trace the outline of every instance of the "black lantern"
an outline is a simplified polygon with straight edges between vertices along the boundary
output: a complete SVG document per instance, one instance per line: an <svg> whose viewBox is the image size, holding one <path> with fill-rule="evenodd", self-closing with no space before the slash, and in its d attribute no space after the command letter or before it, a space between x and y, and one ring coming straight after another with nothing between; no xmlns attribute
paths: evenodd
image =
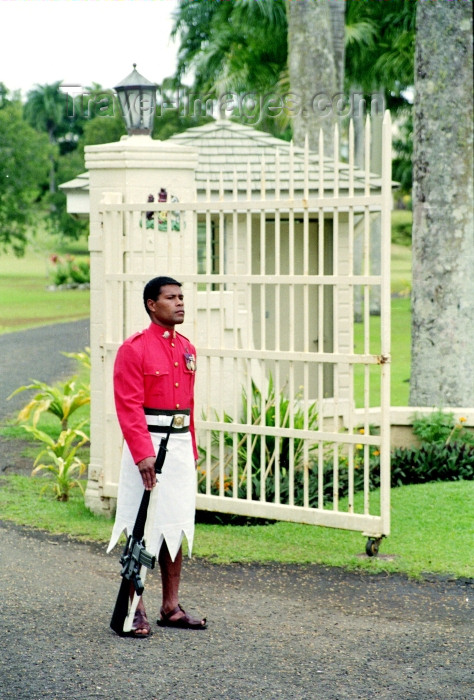
<svg viewBox="0 0 474 700"><path fill-rule="evenodd" d="M151 135L153 127L156 105L156 85L145 78L136 70L136 64L133 64L133 71L115 87L125 121L128 134L130 135L134 134Z"/></svg>

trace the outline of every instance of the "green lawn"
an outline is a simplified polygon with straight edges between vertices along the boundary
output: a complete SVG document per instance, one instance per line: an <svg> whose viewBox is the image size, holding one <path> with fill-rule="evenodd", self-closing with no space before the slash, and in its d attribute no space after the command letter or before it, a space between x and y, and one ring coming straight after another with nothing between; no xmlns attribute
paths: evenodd
<svg viewBox="0 0 474 700"><path fill-rule="evenodd" d="M392 294L408 297L411 290L411 248L406 246L392 244L391 251L391 288Z"/></svg>
<svg viewBox="0 0 474 700"><path fill-rule="evenodd" d="M391 252L391 291L392 295L391 308L391 406L409 406L409 388L411 353L411 312L410 299L412 266L411 253L411 211L397 210L392 213L392 239L399 242L392 243ZM381 319L377 316L370 316L370 353L380 354L380 335ZM379 368L373 365L370 369L370 406L380 406ZM354 375L355 394L358 399L356 404L361 408L363 404L364 376L362 368L356 368ZM354 329L355 352L361 352L364 347L364 328L362 323L356 323Z"/></svg>
<svg viewBox="0 0 474 700"><path fill-rule="evenodd" d="M391 535L382 543L378 557L369 558L364 555L366 538L357 532L283 522L249 525L213 524L198 523L193 555L207 558L215 563L272 561L303 564L313 563L379 572L403 572L415 577L424 572L447 574L459 577L474 575L474 534L472 524L472 508L474 497L474 482L460 481L445 483L440 482L394 488L391 492ZM39 494L45 478L32 478L12 475L0 478L0 508L2 519L58 534L67 534L81 540L107 542L110 536L112 522L103 517L94 516L85 508L82 496L78 490L70 502L63 503ZM360 507L360 493L356 499L356 509Z"/></svg>
<svg viewBox="0 0 474 700"><path fill-rule="evenodd" d="M40 326L88 318L90 313L89 304L90 296L88 290L73 290L53 291L47 290L50 283L50 256L55 250L52 245L48 246L47 237L43 246L30 249L24 257L18 258L11 254L0 254L0 334ZM83 241L78 247L78 257L86 257L87 247ZM69 251L63 247L60 253Z"/></svg>

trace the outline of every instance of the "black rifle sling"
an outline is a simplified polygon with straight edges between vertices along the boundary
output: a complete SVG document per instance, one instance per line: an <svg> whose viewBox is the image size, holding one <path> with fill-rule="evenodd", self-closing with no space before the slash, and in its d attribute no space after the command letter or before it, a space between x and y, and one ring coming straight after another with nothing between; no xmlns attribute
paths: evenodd
<svg viewBox="0 0 474 700"><path fill-rule="evenodd" d="M133 538L138 541L142 540L144 534L144 530L147 517L147 513L151 492L145 489L141 502L133 530ZM162 438L160 444L155 462L155 472L160 475L167 451L167 446L174 420L174 415L166 431L166 436Z"/></svg>
<svg viewBox="0 0 474 700"><path fill-rule="evenodd" d="M174 421L174 416L173 416L170 424L167 428L165 437L161 439L154 466L156 474L161 474L166 455L168 442L173 425Z"/></svg>
<svg viewBox="0 0 474 700"><path fill-rule="evenodd" d="M139 509L134 526L133 531L133 539L139 542L143 539L144 531L146 521L151 491L146 489L143 494Z"/></svg>

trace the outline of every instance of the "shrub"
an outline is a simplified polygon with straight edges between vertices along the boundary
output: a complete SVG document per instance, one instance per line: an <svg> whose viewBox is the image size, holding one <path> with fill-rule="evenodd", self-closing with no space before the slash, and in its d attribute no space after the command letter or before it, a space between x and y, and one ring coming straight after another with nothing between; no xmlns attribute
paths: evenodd
<svg viewBox="0 0 474 700"><path fill-rule="evenodd" d="M433 481L441 481L472 480L474 476L474 446L458 442L446 444L439 444L435 443L422 445L422 448L396 448L392 453L392 475L391 482L393 486L422 483Z"/></svg>
<svg viewBox="0 0 474 700"><path fill-rule="evenodd" d="M426 415L415 414L413 421L413 433L420 439L422 444L448 444L451 442L459 442L474 445L474 434L464 427L466 420L463 416L456 421L453 413L447 413L440 409Z"/></svg>
<svg viewBox="0 0 474 700"><path fill-rule="evenodd" d="M294 438L291 445L288 438L276 438L269 436L252 435L250 439L250 453L247 433L237 433L237 458L238 480L236 494L229 468L233 459L233 434L229 432L212 431L211 436L211 475L217 472L220 465L219 458L220 440L224 442L223 485L218 474L211 484L211 495L218 495L223 491L225 496L246 499L249 492L252 500L260 500L263 481L266 502L276 502L276 485L275 462L279 464L278 503L290 504L290 454L293 454L293 504L303 506L305 502L305 474L307 475L308 491L308 503L310 507L323 507L319 502L319 473L315 453L318 449L318 443L309 444L305 458L304 439ZM334 445L323 444L323 503L332 503L335 496L342 498L348 494L349 482L349 463L343 449L338 448L338 470L337 493L334 478ZM300 405L298 395L293 401L281 391L278 402L280 415L278 425L284 428L290 427L290 411L293 411L293 424L296 429L304 427L304 412ZM262 421L262 393L252 381L252 392L250 398L243 390L241 422L246 423L249 412L252 425L260 425ZM264 405L263 425L276 426L277 399L273 382L270 375L266 401ZM357 444L354 448L354 492L364 488L364 447ZM376 488L380 484L379 451L375 446L369 446L369 488ZM200 468L198 474L198 488L201 493L206 492L206 469L207 451L200 446ZM318 419L317 404L312 402L308 410L308 430L316 430ZM233 418L225 413L223 422L232 424ZM249 485L248 478L247 460L251 466L251 480ZM378 429L370 425L370 433L375 435ZM360 427L359 432L364 434L364 429ZM262 446L264 458L262 462Z"/></svg>
<svg viewBox="0 0 474 700"><path fill-rule="evenodd" d="M416 414L413 419L413 432L421 441L421 448L397 448L392 452L391 469L392 476L391 480L392 486L439 481L472 480L474 476L474 434L464 427L466 419L462 417L456 421L453 413L440 410L424 415Z"/></svg>
<svg viewBox="0 0 474 700"><path fill-rule="evenodd" d="M474 435L464 428L465 419L461 418L456 422L453 415L438 411L427 416L415 417L414 431L422 441L422 448L395 448L391 455L391 487L436 481L472 480L474 476ZM219 441L224 440L224 481L222 488L225 495L246 499L249 489L253 500L261 499L262 480L265 485L265 501L275 502L276 489L274 464L278 452L279 472L279 502L283 504L290 501L290 484L289 469L290 441L285 438L266 437L263 452L265 459L261 465L261 435L252 435L250 449L251 487L247 489L248 473L247 469L248 435L237 433L238 486L236 495L228 469L233 457L233 433L213 431L211 438L211 473L219 467ZM293 501L296 506L304 506L305 473L307 469L308 503L309 507L323 507L319 502L318 466L314 456L317 444L311 445L308 453L309 461L305 463L303 457L304 440L294 439L293 450L294 460ZM349 461L343 449L338 450L337 494L334 476L334 448L325 446L322 474L324 504L332 503L335 497L342 498L349 494ZM372 490L380 487L380 463L379 450L374 446L369 446L368 459L368 488ZM354 492L364 490L364 446L356 444L354 448L354 470L353 474ZM256 385L252 383L251 410L252 425L259 425L261 420L262 395ZM276 397L271 377L264 419L266 425L275 426ZM280 426L289 428L290 399L280 395ZM293 409L295 427L303 427L304 414L296 402ZM309 410L309 430L317 426L317 409L314 403ZM201 468L198 480L200 493L206 491L206 470ZM211 483L211 494L218 495L221 491L220 476ZM242 423L246 422L248 399L243 391ZM201 464L207 459L207 452L200 447ZM233 419L225 414L223 422L232 423ZM378 429L370 425L370 434L376 434Z"/></svg>
<svg viewBox="0 0 474 700"><path fill-rule="evenodd" d="M43 491L51 486L58 500L67 501L71 488L78 487L82 490L82 486L78 479L84 474L86 467L84 463L76 453L82 447L89 443L90 439L83 429L87 421L82 422L73 428L69 427L69 420L77 409L90 403L90 384L83 384L76 387L76 377L54 387L38 380L29 385L20 387L11 394L10 398L21 391L34 389L38 392L20 411L17 418L17 423L25 423L31 420L31 425L21 425L23 429L45 446L36 457L32 476L44 470L54 477L54 481L44 487ZM61 431L57 439L37 427L38 421L43 413L50 413L60 421ZM84 351L79 353L61 353L74 359L88 369L90 369L90 348L86 347Z"/></svg>
<svg viewBox="0 0 474 700"><path fill-rule="evenodd" d="M55 254L50 257L51 268L50 271L51 279L54 286L88 284L90 281L90 261L78 260L69 255L63 258Z"/></svg>
<svg viewBox="0 0 474 700"><path fill-rule="evenodd" d="M56 441L49 435L33 426L21 426L36 439L47 446L36 457L32 474L35 475L44 470L53 475L54 482L46 485L42 490L43 491L51 487L58 501L68 501L71 488L78 487L82 491L82 486L78 479L83 475L86 469L86 465L76 454L78 449L89 442L89 437L80 428L63 430ZM39 463L43 457L43 462Z"/></svg>

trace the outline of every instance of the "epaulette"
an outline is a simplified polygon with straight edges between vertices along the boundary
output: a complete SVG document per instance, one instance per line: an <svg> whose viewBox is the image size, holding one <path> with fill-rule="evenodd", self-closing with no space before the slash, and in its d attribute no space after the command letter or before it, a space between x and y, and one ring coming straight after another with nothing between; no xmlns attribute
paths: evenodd
<svg viewBox="0 0 474 700"><path fill-rule="evenodd" d="M135 333L128 337L125 342L129 342L133 343L135 340L139 338L143 335L144 331L143 330Z"/></svg>
<svg viewBox="0 0 474 700"><path fill-rule="evenodd" d="M189 338L188 338L182 334L177 331L175 331L176 333L176 335L180 336L183 340L187 341L187 342L192 344Z"/></svg>

